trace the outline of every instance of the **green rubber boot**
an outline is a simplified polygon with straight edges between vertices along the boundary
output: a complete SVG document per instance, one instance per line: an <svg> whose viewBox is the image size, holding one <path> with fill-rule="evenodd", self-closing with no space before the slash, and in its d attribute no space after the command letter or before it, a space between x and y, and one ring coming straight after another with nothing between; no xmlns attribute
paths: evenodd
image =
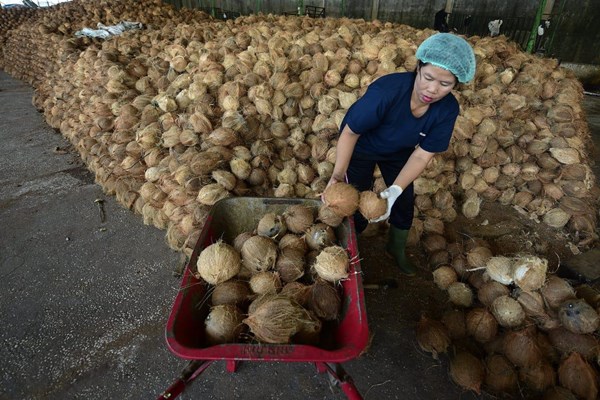
<svg viewBox="0 0 600 400"><path fill-rule="evenodd" d="M412 276L416 275L417 269L409 260L406 256L405 251L406 244L409 231L407 230L403 230L390 226L388 234L388 241L386 247L386 252L395 260L400 272L405 275Z"/></svg>

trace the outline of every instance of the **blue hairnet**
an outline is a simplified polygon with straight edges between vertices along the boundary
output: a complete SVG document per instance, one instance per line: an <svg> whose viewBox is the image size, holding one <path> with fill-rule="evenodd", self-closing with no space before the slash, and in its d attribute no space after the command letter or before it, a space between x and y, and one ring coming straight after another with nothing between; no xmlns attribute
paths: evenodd
<svg viewBox="0 0 600 400"><path fill-rule="evenodd" d="M416 58L422 61L447 70L453 73L461 83L466 83L474 78L476 66L476 62L473 50L467 41L456 35L448 33L438 33L431 36L421 43L416 52Z"/></svg>

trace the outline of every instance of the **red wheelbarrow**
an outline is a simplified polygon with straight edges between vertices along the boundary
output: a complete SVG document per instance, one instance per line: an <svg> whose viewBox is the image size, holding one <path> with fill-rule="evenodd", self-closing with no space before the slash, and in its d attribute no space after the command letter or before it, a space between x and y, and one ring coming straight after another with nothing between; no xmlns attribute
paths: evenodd
<svg viewBox="0 0 600 400"><path fill-rule="evenodd" d="M228 372L235 372L238 361L261 361L310 362L315 364L318 372L328 374L331 382L339 386L350 400L362 399L350 376L346 374L340 363L356 358L367 346L369 336L356 236L352 219L347 219L335 230L340 245L348 250L351 261L349 278L341 282L343 294L342 315L330 330L324 346L298 344L235 343L209 346L203 339L203 324L210 308L206 301L208 285L204 281L196 279L193 274L198 255L205 247L220 239L230 243L240 233L254 229L262 215L269 212L282 214L289 205L302 204L318 209L321 203L316 200L302 199L237 197L224 199L216 203L211 209L189 262L185 269L180 288L171 310L166 327L166 339L169 350L179 357L190 361L179 377L158 399L174 399L215 360L225 361Z"/></svg>

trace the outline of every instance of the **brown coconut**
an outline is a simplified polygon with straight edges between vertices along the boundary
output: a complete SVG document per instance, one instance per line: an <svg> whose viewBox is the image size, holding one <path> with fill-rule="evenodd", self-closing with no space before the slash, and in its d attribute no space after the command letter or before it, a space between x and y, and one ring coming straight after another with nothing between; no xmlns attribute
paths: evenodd
<svg viewBox="0 0 600 400"><path fill-rule="evenodd" d="M291 232L299 234L304 233L309 227L313 225L314 221L314 214L313 210L309 207L301 204L293 205L287 207L283 215L286 225Z"/></svg>
<svg viewBox="0 0 600 400"><path fill-rule="evenodd" d="M493 315L486 308L477 307L468 311L466 315L466 325L467 333L480 343L485 343L491 341L496 336L498 329L498 324Z"/></svg>
<svg viewBox="0 0 600 400"><path fill-rule="evenodd" d="M448 266L442 266L433 271L433 278L434 282L441 290L445 290L453 283L458 281L458 277L456 271L452 267Z"/></svg>
<svg viewBox="0 0 600 400"><path fill-rule="evenodd" d="M538 392L542 392L556 384L556 371L550 363L545 361L533 366L521 368L519 371L519 380L531 389Z"/></svg>
<svg viewBox="0 0 600 400"><path fill-rule="evenodd" d="M319 318L309 311L307 314L307 318L302 320L298 331L292 338L293 343L304 344L315 346L319 344L323 323Z"/></svg>
<svg viewBox="0 0 600 400"><path fill-rule="evenodd" d="M495 393L507 393L509 394L515 392L518 387L518 376L514 367L503 355L497 354L493 354L486 359L486 367L485 386Z"/></svg>
<svg viewBox="0 0 600 400"><path fill-rule="evenodd" d="M206 342L210 345L214 345L234 342L237 340L243 329L243 315L241 311L236 305L224 304L212 307L204 322L205 326L205 330Z"/></svg>
<svg viewBox="0 0 600 400"><path fill-rule="evenodd" d="M417 342L422 350L432 354L433 358L438 359L438 354L446 352L451 342L447 329L441 322L431 319L424 315L422 315L419 322L417 323L416 334Z"/></svg>
<svg viewBox="0 0 600 400"><path fill-rule="evenodd" d="M337 320L339 317L342 303L340 294L337 288L331 283L318 278L312 286L311 284L307 304L307 308L311 311L318 317L323 320L330 321Z"/></svg>
<svg viewBox="0 0 600 400"><path fill-rule="evenodd" d="M251 271L256 272L268 271L275 266L277 255L277 246L273 240L269 238L256 235L258 236L253 236L245 241L241 250L242 261L243 265Z"/></svg>
<svg viewBox="0 0 600 400"><path fill-rule="evenodd" d="M250 288L254 293L259 295L270 294L275 294L279 292L282 287L282 283L278 272L274 271L265 271L252 274L249 283Z"/></svg>
<svg viewBox="0 0 600 400"><path fill-rule="evenodd" d="M209 284L217 285L230 279L237 275L241 268L241 262L239 253L233 247L222 241L217 242L204 248L198 257L196 265L198 274Z"/></svg>
<svg viewBox="0 0 600 400"><path fill-rule="evenodd" d="M460 351L452 357L450 363L450 374L453 381L460 386L466 389L471 390L478 394L481 394L481 385L485 378L485 371L483 363L474 355L465 351Z"/></svg>
<svg viewBox="0 0 600 400"><path fill-rule="evenodd" d="M305 272L305 259L303 250L291 247L286 247L281 252L278 257L275 265L275 269L279 274L283 282L292 282L302 277Z"/></svg>
<svg viewBox="0 0 600 400"><path fill-rule="evenodd" d="M466 257L467 255L467 261L468 265L472 268L476 268L485 267L487 263L493 256L492 251L488 247L482 246L476 246L467 252Z"/></svg>
<svg viewBox="0 0 600 400"><path fill-rule="evenodd" d="M303 236L295 235L297 234L288 233L282 237L278 243L279 250L283 250L286 248L291 248L296 249L300 251L304 254L308 248Z"/></svg>
<svg viewBox="0 0 600 400"><path fill-rule="evenodd" d="M597 337L592 334L582 334L574 333L562 327L559 327L548 331L548 337L554 348L556 348L561 355L566 356L573 352L576 352L582 355L586 360L594 361L600 353L600 343Z"/></svg>
<svg viewBox="0 0 600 400"><path fill-rule="evenodd" d="M311 286L302 283L297 281L290 282L285 284L280 292L280 294L291 298L299 304L303 306L307 304L311 291Z"/></svg>
<svg viewBox="0 0 600 400"><path fill-rule="evenodd" d="M357 189L351 185L343 182L337 182L327 187L323 193L323 200L324 204L331 208L337 215L345 217L353 215L357 211L359 204L359 193Z"/></svg>
<svg viewBox="0 0 600 400"><path fill-rule="evenodd" d="M560 385L568 389L580 398L587 400L594 400L598 398L598 372L578 353L574 352L561 362L558 371L558 377Z"/></svg>
<svg viewBox="0 0 600 400"><path fill-rule="evenodd" d="M268 296L257 305L243 322L249 326L251 332L262 342L276 344L282 344L289 343L292 336L299 331L303 322L310 318L302 307L286 296L277 295L275 296Z"/></svg>
<svg viewBox="0 0 600 400"><path fill-rule="evenodd" d="M278 240L280 238L285 234L287 230L286 225L282 216L274 213L265 213L261 218L258 223L257 228L257 233L258 235L270 238L274 240Z"/></svg>
<svg viewBox="0 0 600 400"><path fill-rule="evenodd" d="M526 291L532 291L540 289L545 284L547 268L548 265L547 260L531 255L514 258L513 269L513 279L516 285Z"/></svg>
<svg viewBox="0 0 600 400"><path fill-rule="evenodd" d="M560 386L555 386L546 390L543 395L542 400L577 400L577 398L572 392L567 389Z"/></svg>
<svg viewBox="0 0 600 400"><path fill-rule="evenodd" d="M477 292L477 296L479 300L483 305L487 306L491 306L494 300L499 297L509 295L510 291L508 287L496 281L484 282L478 289Z"/></svg>
<svg viewBox="0 0 600 400"><path fill-rule="evenodd" d="M486 273L492 280L500 283L504 285L510 285L513 281L513 272L512 270L513 264L511 259L507 257L501 256L496 256L489 258L485 264L485 269Z"/></svg>
<svg viewBox="0 0 600 400"><path fill-rule="evenodd" d="M334 210L328 206L322 205L318 211L318 220L332 227L336 227L340 225L343 221L345 217L337 215Z"/></svg>
<svg viewBox="0 0 600 400"><path fill-rule="evenodd" d="M323 248L318 254L312 267L313 270L323 279L330 282L337 282L348 277L349 269L349 258L345 249L339 246L334 245Z"/></svg>
<svg viewBox="0 0 600 400"><path fill-rule="evenodd" d="M252 232L246 231L248 232L243 232L237 235L234 239L233 244L233 246L240 254L241 252L242 247L246 240L253 236Z"/></svg>
<svg viewBox="0 0 600 400"><path fill-rule="evenodd" d="M542 352L537 343L537 339L535 333L535 328L531 327L516 331L506 331L502 345L504 355L515 365L522 368L534 366L540 363L544 357Z"/></svg>
<svg viewBox="0 0 600 400"><path fill-rule="evenodd" d="M516 299L521 305L523 309L527 316L534 317L541 317L546 315L544 301L542 296L538 291L530 292L525 291L518 289L515 292Z"/></svg>
<svg viewBox="0 0 600 400"><path fill-rule="evenodd" d="M506 328L513 328L522 325L525 320L525 313L519 302L508 295L498 297L494 300L491 306L491 311L500 325Z"/></svg>
<svg viewBox="0 0 600 400"><path fill-rule="evenodd" d="M543 287L542 287L540 291L547 306L552 309L556 309L565 301L576 298L575 291L574 289L568 281L555 275L549 275Z"/></svg>
<svg viewBox="0 0 600 400"><path fill-rule="evenodd" d="M239 306L244 304L248 300L252 293L247 283L240 280L229 280L227 281L216 285L211 295L211 304L214 306L225 304L237 305Z"/></svg>
<svg viewBox="0 0 600 400"><path fill-rule="evenodd" d="M592 333L598 329L600 325L600 319L596 310L592 307L583 299L574 299L563 302L558 309L558 317L562 325L571 332L582 334Z"/></svg>
<svg viewBox="0 0 600 400"><path fill-rule="evenodd" d="M387 200L379 197L379 195L372 191L361 191L359 199L359 211L367 221L371 221L376 219L382 216L386 213L387 209Z"/></svg>
<svg viewBox="0 0 600 400"><path fill-rule="evenodd" d="M450 301L454 304L461 307L471 307L473 300L473 293L470 287L466 284L462 282L455 282L450 285L447 289Z"/></svg>
<svg viewBox="0 0 600 400"><path fill-rule="evenodd" d="M317 223L310 226L306 232L305 231L304 237L309 249L314 250L319 250L325 247L330 246L334 244L336 240L335 234L331 226L327 225L323 223Z"/></svg>
<svg viewBox="0 0 600 400"><path fill-rule="evenodd" d="M460 339L466 337L466 327L465 314L463 310L457 309L452 309L445 312L442 317L441 322L446 326L449 335L451 339Z"/></svg>

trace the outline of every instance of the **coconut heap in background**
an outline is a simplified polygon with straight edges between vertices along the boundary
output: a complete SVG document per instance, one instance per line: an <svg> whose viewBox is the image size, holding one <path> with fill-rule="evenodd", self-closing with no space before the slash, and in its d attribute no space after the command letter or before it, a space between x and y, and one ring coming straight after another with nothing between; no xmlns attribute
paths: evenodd
<svg viewBox="0 0 600 400"><path fill-rule="evenodd" d="M44 114L48 123L71 141L105 192L143 217L144 222L166 230L169 245L190 255L211 204L228 196L320 197L333 170L337 130L348 108L363 94L371 81L387 73L415 70L417 46L435 31L376 21L265 15L255 15L219 22L199 11L177 10L158 1L75 1L42 10L12 30L3 25L2 69L35 87L34 105ZM464 308L463 316L468 322L470 309L474 304L481 320L493 318L501 327L482 344L513 335L523 342L550 329L568 328L559 317L564 303L551 307L542 289L556 280L544 270L542 286L525 289L519 285L517 264L534 257L537 264L546 262L535 255L512 258L505 282L498 282L490 272L487 261L505 254L492 254L489 244L477 239L466 243L448 242L445 227L461 215L470 219L480 216L483 202L516 208L528 219L534 219L564 234L565 241L584 249L596 241L598 191L585 148L591 138L581 107L582 85L555 61L526 54L504 37L473 37L468 38L478 59L475 81L454 90L461 107L449 151L435 157L415 184L416 212L410 239L428 254L430 265L445 268L451 282L447 288L450 298ZM494 314L494 303L474 302L487 284L502 292L503 304L520 305L525 316L519 324L503 325L505 316ZM126 20L144 23L144 30L126 32L108 40L74 37L74 32L101 22L110 26ZM513 364L521 370L534 364L518 362L503 352L491 361L488 369ZM557 352L537 343L546 365L557 365ZM523 307L524 292L537 301L542 317ZM589 354L578 353L577 363L589 366ZM373 191L380 192L385 186L378 172ZM575 392L559 375L559 383ZM570 364L559 369L578 370ZM477 358L472 350L465 359ZM568 331L575 336L592 334Z"/></svg>

